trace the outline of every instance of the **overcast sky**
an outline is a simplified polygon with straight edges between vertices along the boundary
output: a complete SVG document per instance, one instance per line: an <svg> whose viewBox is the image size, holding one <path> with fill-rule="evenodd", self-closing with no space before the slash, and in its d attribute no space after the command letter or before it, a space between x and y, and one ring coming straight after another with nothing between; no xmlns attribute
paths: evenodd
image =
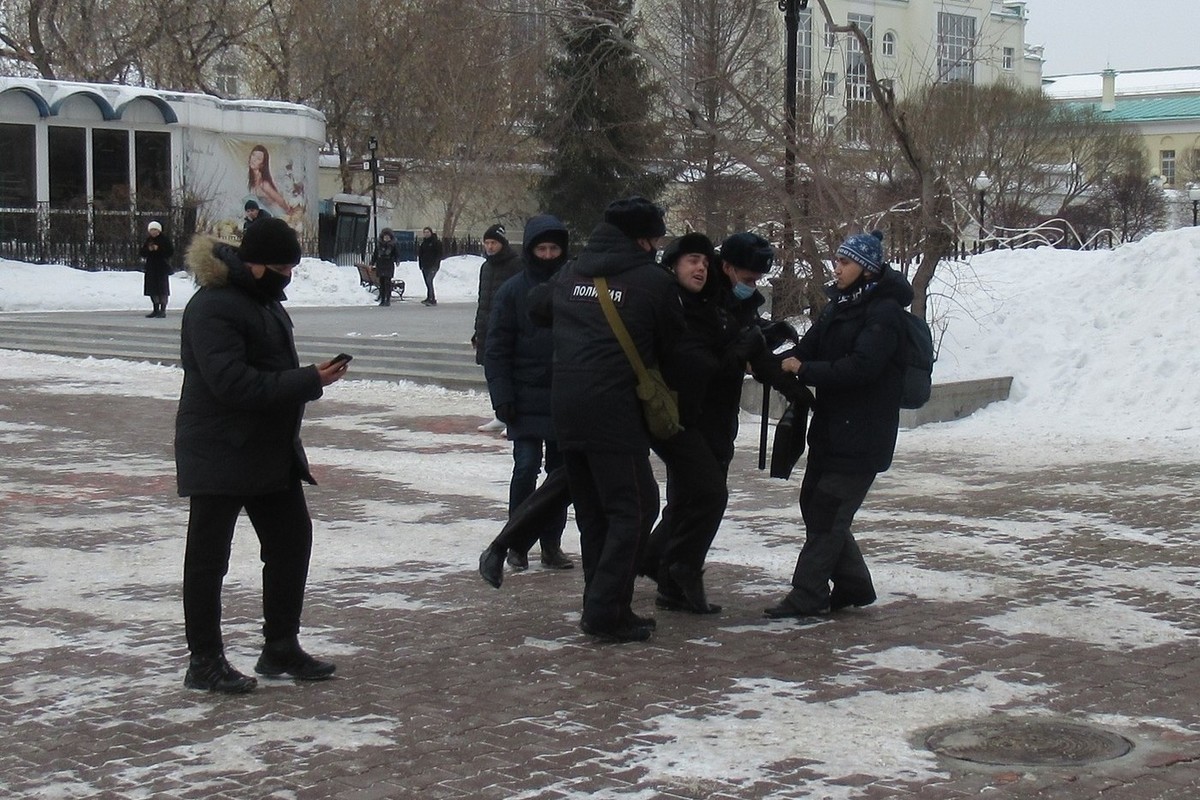
<svg viewBox="0 0 1200 800"><path fill-rule="evenodd" d="M1200 5L1194 0L1028 0L1027 44L1045 45L1044 75L1052 75L1100 71L1110 66L1118 71L1165 67L1200 66L1200 38L1197 27Z"/></svg>

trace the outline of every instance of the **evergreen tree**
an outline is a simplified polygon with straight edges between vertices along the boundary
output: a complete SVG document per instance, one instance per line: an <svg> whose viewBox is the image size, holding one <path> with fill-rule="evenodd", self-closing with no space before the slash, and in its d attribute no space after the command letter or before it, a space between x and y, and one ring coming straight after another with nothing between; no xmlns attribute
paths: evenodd
<svg viewBox="0 0 1200 800"><path fill-rule="evenodd" d="M559 33L562 45L559 55L549 64L550 100L538 120L538 133L545 147L545 174L538 183L537 193L543 208L559 216L576 237L584 238L601 219L608 202L637 193L653 199L662 191L667 178L654 168L662 150L662 129L650 118L657 92L648 82L646 64L634 55L632 44L636 32L631 0L579 0L564 19Z"/></svg>

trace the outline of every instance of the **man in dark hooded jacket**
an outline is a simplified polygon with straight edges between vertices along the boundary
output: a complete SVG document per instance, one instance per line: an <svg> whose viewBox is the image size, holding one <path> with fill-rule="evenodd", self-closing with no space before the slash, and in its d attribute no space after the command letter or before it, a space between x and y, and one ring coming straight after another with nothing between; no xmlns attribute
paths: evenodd
<svg viewBox="0 0 1200 800"><path fill-rule="evenodd" d="M186 637L191 656L185 680L186 687L226 693L251 692L257 681L235 670L225 659L221 630L221 588L227 570L236 519L245 508L259 539L263 571L264 647L255 671L268 677L290 676L307 681L330 678L336 665L313 658L298 645L298 633L312 542L312 525L300 481L313 482L299 434L305 402L320 398L324 387L346 375L344 360L300 367L289 317L279 301L302 252L296 233L281 219L262 219L246 229L239 248L202 236L193 240L185 261L199 288L187 305L182 318L181 355L184 377L176 418L175 451L179 494L190 498L183 594Z"/></svg>
<svg viewBox="0 0 1200 800"><path fill-rule="evenodd" d="M599 303L595 279L602 276L608 281L609 295L643 362L649 367L661 364L685 324L673 278L654 263L657 243L665 233L664 210L637 196L612 202L579 257L562 269L552 285L554 360L552 410L555 432L563 454L580 533L585 583L581 628L588 634L612 641L648 640L654 622L634 615L631 604L639 554L658 511L658 487L649 462L649 435L637 394L635 373Z"/></svg>
<svg viewBox="0 0 1200 800"><path fill-rule="evenodd" d="M492 300L483 364L495 417L507 426L507 438L512 441L514 465L510 485L509 508L510 516L535 489L544 458L547 475L562 465L551 418L551 382L553 362L553 337L550 329L535 324L530 317L530 290L552 278L568 259L568 231L558 218L544 213L530 218L525 226L522 247L525 268L500 286ZM541 544L541 563L548 568L569 569L574 565L561 551L561 540L566 521L565 505L560 516L538 533ZM507 552L508 563L515 569L527 569L530 542L513 542Z"/></svg>
<svg viewBox="0 0 1200 800"><path fill-rule="evenodd" d="M904 310L913 300L913 291L907 279L884 264L880 233L851 235L836 251L835 282L828 290L829 303L781 367L817 389L808 436L809 455L799 497L806 538L794 571L791 591L780 603L765 610L767 617L812 617L851 606L867 606L877 599L871 575L850 529L854 517L877 474L890 468L898 433L900 400L903 382Z"/></svg>

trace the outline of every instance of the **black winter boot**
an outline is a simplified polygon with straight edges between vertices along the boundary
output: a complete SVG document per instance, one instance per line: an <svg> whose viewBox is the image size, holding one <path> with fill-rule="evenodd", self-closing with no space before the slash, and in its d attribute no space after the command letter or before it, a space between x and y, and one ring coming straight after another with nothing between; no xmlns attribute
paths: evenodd
<svg viewBox="0 0 1200 800"><path fill-rule="evenodd" d="M296 636L285 639L267 642L255 667L255 672L266 677L281 677L285 674L300 680L317 681L330 678L337 668L334 663L317 660L305 652L298 643Z"/></svg>
<svg viewBox="0 0 1200 800"><path fill-rule="evenodd" d="M229 664L221 652L214 656L191 656L184 683L187 688L230 694L241 694L251 692L258 685L255 678L241 674Z"/></svg>

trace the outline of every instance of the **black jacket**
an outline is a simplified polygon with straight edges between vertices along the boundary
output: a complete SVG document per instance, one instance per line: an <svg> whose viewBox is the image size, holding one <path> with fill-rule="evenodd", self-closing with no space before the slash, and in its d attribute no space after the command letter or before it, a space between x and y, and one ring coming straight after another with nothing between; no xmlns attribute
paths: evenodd
<svg viewBox="0 0 1200 800"><path fill-rule="evenodd" d="M380 276L389 278L395 275L395 266L401 259L399 246L395 239L393 232L389 228L385 228L380 233L380 237L373 253L371 262ZM391 237L388 242L382 238L386 235Z"/></svg>
<svg viewBox="0 0 1200 800"><path fill-rule="evenodd" d="M489 322L494 295L502 284L522 270L521 256L510 245L505 244L499 251L485 259L480 269L477 312L475 317L473 339L476 346L476 363L482 364L486 345L487 329Z"/></svg>
<svg viewBox="0 0 1200 800"><path fill-rule="evenodd" d="M148 236L140 249L140 255L145 259L144 280L144 296L169 295L169 277L171 273L170 259L174 252L172 243L164 233L160 233L157 237ZM152 245L156 245L156 249L150 249Z"/></svg>
<svg viewBox="0 0 1200 800"><path fill-rule="evenodd" d="M442 254L442 244L436 233L429 236L421 238L418 245L418 267L423 271L440 269Z"/></svg>
<svg viewBox="0 0 1200 800"><path fill-rule="evenodd" d="M529 248L536 238L552 230L559 230L566 237L566 230L556 218L546 215L536 215L529 220L524 231L524 269L501 285L492 300L483 364L493 409L509 403L514 406L515 416L507 425L508 439L531 438L555 440L551 418L551 385L553 354L553 337L550 329L534 323L530 317L530 291L554 276L533 258Z"/></svg>
<svg viewBox="0 0 1200 800"><path fill-rule="evenodd" d="M175 450L179 494L254 495L286 490L298 477L313 483L299 435L305 402L319 398L323 392L315 365L301 368L295 348L291 320L278 299L264 296L233 247L206 237L195 237L185 260L199 287L187 305L182 318L181 355L184 377L176 419Z"/></svg>
<svg viewBox="0 0 1200 800"><path fill-rule="evenodd" d="M890 467L897 439L903 371L899 349L905 334L902 314L913 298L912 287L903 275L885 266L878 282L859 283L844 292L831 288L827 290L831 301L791 354L804 363L799 378L817 389L808 436L810 463L832 472L882 472Z"/></svg>
<svg viewBox="0 0 1200 800"><path fill-rule="evenodd" d="M727 464L732 458L738 427L741 394L746 375L746 359L732 351L742 329L756 323L758 307L765 301L757 292L749 300L739 301L734 298L723 274L714 269L700 294L679 289L687 331L678 337L672 357L664 363L664 376L668 384L678 392L682 427L700 432L718 459Z"/></svg>
<svg viewBox="0 0 1200 800"><path fill-rule="evenodd" d="M685 325L674 278L656 264L653 252L646 252L614 226L604 222L595 229L581 254L561 270L550 286L554 347L554 379L552 387L552 416L560 450L647 453L650 441L636 393L636 375L602 311L593 278L605 276L616 307L646 367L657 367L674 351L675 341Z"/></svg>

